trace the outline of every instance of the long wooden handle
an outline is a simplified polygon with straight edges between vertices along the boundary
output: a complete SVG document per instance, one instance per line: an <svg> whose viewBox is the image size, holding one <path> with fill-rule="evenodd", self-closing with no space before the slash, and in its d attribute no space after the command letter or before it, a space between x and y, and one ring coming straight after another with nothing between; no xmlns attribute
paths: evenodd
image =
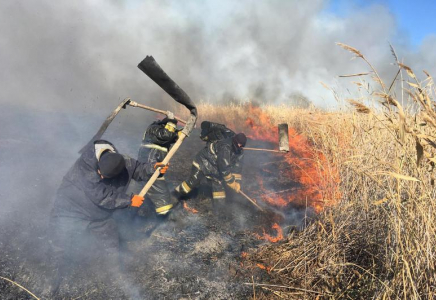
<svg viewBox="0 0 436 300"><path fill-rule="evenodd" d="M256 201L252 199L243 192L241 190L239 193L242 195L254 205L261 211L264 212L264 209L259 206Z"/></svg>
<svg viewBox="0 0 436 300"><path fill-rule="evenodd" d="M151 107L141 104L138 103L134 101L130 101L129 104L130 106L143 108L144 109L159 113L166 115L167 113L167 111L161 110ZM187 124L187 121L183 120L176 116L174 116L175 119L180 122L184 124Z"/></svg>
<svg viewBox="0 0 436 300"><path fill-rule="evenodd" d="M244 147L243 149L246 150L261 151L271 152L280 153L285 153L282 151L269 149L257 148Z"/></svg>
<svg viewBox="0 0 436 300"><path fill-rule="evenodd" d="M166 165L167 164L178 149L187 135L182 131L179 136L179 137L177 141L170 150L166 156L162 163ZM154 183L159 176L160 174L160 169L162 168L157 168L156 170L146 184L139 194L140 196L144 197L145 195Z"/></svg>

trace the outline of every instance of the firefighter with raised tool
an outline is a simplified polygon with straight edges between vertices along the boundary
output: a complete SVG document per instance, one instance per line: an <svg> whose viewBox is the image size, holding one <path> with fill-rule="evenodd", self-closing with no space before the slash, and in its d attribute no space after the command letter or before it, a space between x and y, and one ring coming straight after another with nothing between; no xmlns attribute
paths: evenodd
<svg viewBox="0 0 436 300"><path fill-rule="evenodd" d="M79 249L79 241L83 240L83 234L91 234L92 238L98 241L104 250L108 266L114 267L114 274L119 274L119 237L117 225L111 214L116 210L131 207L140 207L145 199L138 195L130 195L125 193L131 179L140 180L147 180L158 165L154 164L142 163L132 158L120 154L112 143L104 140L97 140L89 145L64 177L56 195L54 206L51 213L49 226L50 260L54 265L44 292L51 294L56 292L67 268L65 259L71 251L79 251L75 253L83 253L84 249ZM162 173L166 172L164 167Z"/></svg>
<svg viewBox="0 0 436 300"><path fill-rule="evenodd" d="M138 156L138 161L145 163L152 168L161 166L162 162L165 158L170 148L176 141L178 137L177 120L175 119L166 117L162 120L154 122L148 127L144 133ZM147 193L147 196L151 201L154 207L156 216L161 217L166 217L175 204L171 199L169 190L164 175L168 165L167 165L161 170L161 174L156 180ZM145 182L140 182L140 188L144 186ZM151 173L155 169L150 169Z"/></svg>
<svg viewBox="0 0 436 300"><path fill-rule="evenodd" d="M240 190L241 172L242 168L243 148L246 144L247 139L244 133L240 133L236 134L231 130L221 124L205 121L201 124L202 132L200 138L207 142L206 146L195 156L189 179L188 179L175 188L176 193L182 196L188 195L191 191L199 186L203 178L207 178L212 183L212 195L214 200L222 200L226 198L226 192L225 187L231 188L238 194Z"/></svg>

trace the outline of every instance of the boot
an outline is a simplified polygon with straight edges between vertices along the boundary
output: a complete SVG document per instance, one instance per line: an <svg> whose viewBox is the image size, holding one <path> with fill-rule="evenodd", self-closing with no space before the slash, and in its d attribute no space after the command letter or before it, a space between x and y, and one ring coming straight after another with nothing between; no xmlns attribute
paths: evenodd
<svg viewBox="0 0 436 300"><path fill-rule="evenodd" d="M178 202L172 210L171 210L166 218L169 222L172 222L175 223L178 227L186 225L187 217L186 211L185 210L181 202Z"/></svg>
<svg viewBox="0 0 436 300"><path fill-rule="evenodd" d="M136 232L142 235L144 235L149 236L156 228L159 225L160 221L158 216L155 213L146 218L142 217L137 217L135 221L135 225L134 227Z"/></svg>

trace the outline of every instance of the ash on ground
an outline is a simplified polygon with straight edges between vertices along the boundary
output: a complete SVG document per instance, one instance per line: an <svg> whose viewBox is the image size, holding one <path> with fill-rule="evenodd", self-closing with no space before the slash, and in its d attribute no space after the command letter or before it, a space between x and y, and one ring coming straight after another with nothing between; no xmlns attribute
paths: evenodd
<svg viewBox="0 0 436 300"><path fill-rule="evenodd" d="M121 255L125 277L120 281L114 281L110 275L110 266L105 266L98 246L89 242L78 257L72 257L68 276L63 281L57 299L247 299L253 296L252 281L261 282L268 275L266 271L248 266L244 262L244 253L252 251L267 241L258 238L265 232L273 236L277 233L272 228L273 223L278 223L286 234L290 229L302 225L307 210L288 207L284 209L261 212L243 197L229 191L226 202L216 203L210 198L211 192L206 186L181 202L175 210L177 215L175 219L155 222L147 217L147 212L134 220L126 219L125 212L117 212L114 216L119 222L121 241ZM1 149L12 154L7 157L0 153L0 159L5 169L24 164L27 169L21 174L1 174L4 183L9 183L9 189L2 189L1 197L13 199L18 193L26 201L17 206L11 205L0 214L0 276L11 280L21 285L38 296L42 292L45 273L48 263L46 255L48 249L46 232L53 196L63 175L77 157L76 151L58 152L59 147L67 146L67 140L48 149L36 137L30 136L17 139L2 139ZM271 165L280 163L280 156L267 153L246 151L242 188L250 196L259 192L255 177L261 175L270 182L280 182L274 172L267 173L260 165L266 163ZM172 188L188 177L193 157L204 145L196 131L184 143L173 159L166 177ZM0 299L33 299L27 292L0 277ZM108 138L122 150L128 148L134 158L140 140L133 139L125 141ZM247 146L275 147L274 145L250 141ZM194 213L183 208L183 202L199 212ZM34 158L29 165L26 159L30 156ZM287 182L288 187L295 183Z"/></svg>

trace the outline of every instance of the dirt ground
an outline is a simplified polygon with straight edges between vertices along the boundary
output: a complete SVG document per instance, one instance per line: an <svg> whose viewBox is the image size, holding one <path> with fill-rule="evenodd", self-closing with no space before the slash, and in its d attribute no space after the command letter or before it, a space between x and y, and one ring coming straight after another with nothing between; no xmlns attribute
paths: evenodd
<svg viewBox="0 0 436 300"><path fill-rule="evenodd" d="M80 256L71 258L70 271L60 288L58 299L247 299L253 296L252 280L259 282L269 274L258 268L247 267L242 253L253 251L266 241L257 238L265 231L273 236L277 233L271 228L274 223L279 223L286 232L301 224L306 211L289 207L279 212L262 213L241 196L229 192L225 203L214 203L210 197L211 191L206 186L180 203L176 210L174 220L154 221L146 215L132 220L127 211L117 212L114 216L119 223L121 242L121 257L125 276L115 281L109 268L105 266L98 245L89 244ZM78 142L74 142L74 147L69 147L72 140L83 140L81 125L76 125L65 137L65 131L57 128L68 128L73 125L63 115L44 123L44 116L29 117L26 127L0 135L0 161L2 168L0 175L0 195L5 208L0 213L0 276L21 285L39 297L42 292L47 262L47 224L54 193L62 177L77 157ZM260 193L255 177L262 174L265 182L276 188L290 187L295 183L279 180L276 170L280 161L279 155L246 151L242 187L247 194L257 197ZM196 131L186 141L172 161L166 177L170 186L174 187L189 175L193 156L204 146ZM122 150L134 155L140 142L141 133L131 134L123 140L122 130L111 134L114 138L107 137ZM0 277L0 299L33 299L27 292ZM248 146L274 147L274 145L249 140ZM11 122L19 112L14 111L0 122ZM183 202L199 212L195 214L183 208ZM47 131L52 133L49 138L38 134ZM85 124L97 129L95 124Z"/></svg>

